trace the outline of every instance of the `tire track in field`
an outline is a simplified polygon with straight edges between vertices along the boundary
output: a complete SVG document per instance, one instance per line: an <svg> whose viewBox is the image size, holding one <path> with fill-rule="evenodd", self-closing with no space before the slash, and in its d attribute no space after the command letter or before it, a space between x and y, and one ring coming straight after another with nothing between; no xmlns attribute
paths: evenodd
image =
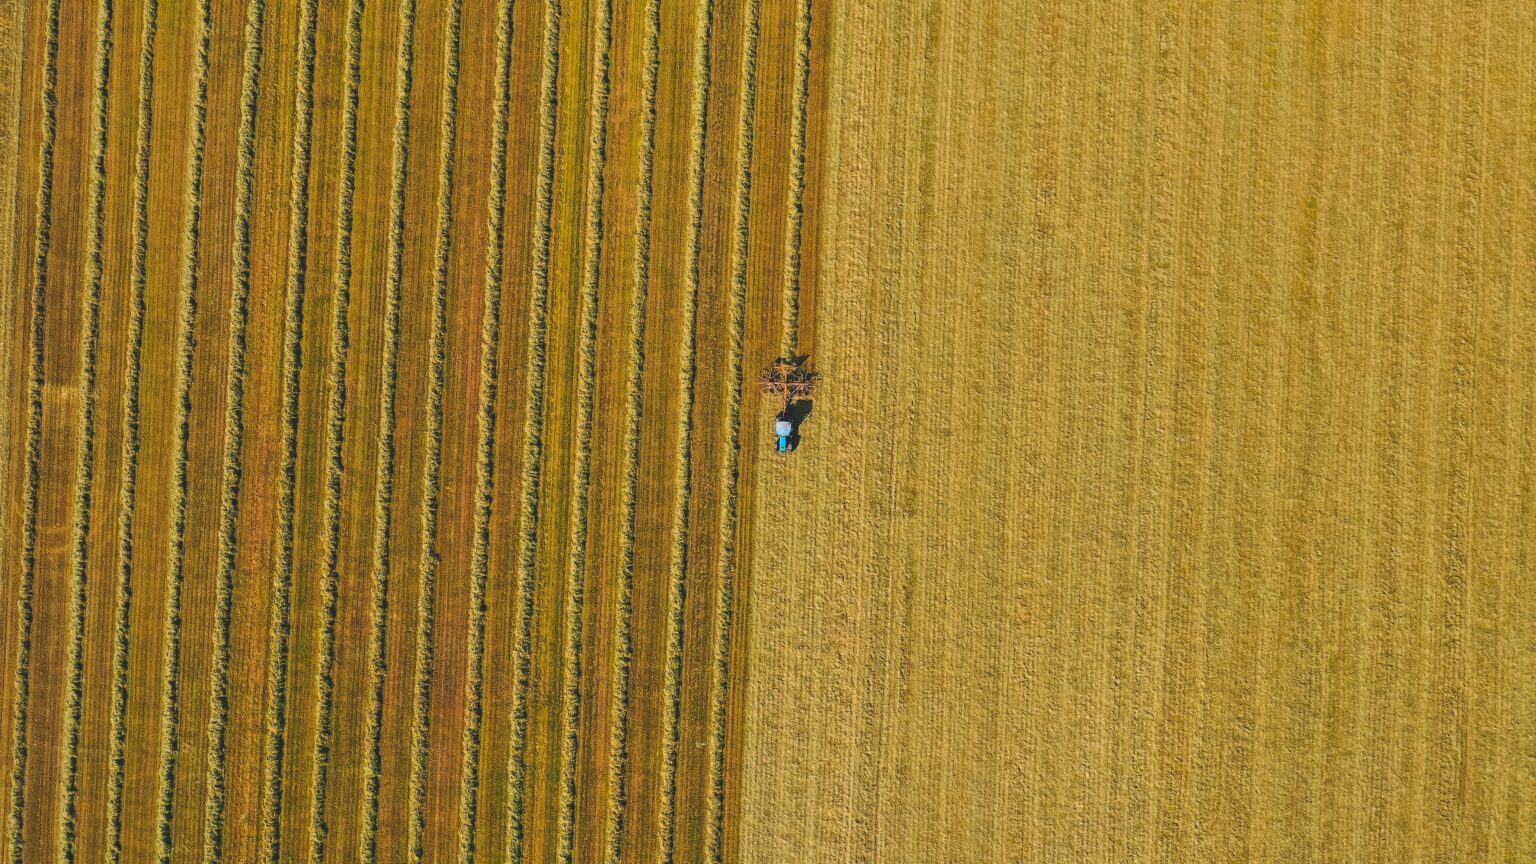
<svg viewBox="0 0 1536 864"><path fill-rule="evenodd" d="M90 534L97 383L97 364L100 340L100 306L104 267L106 175L105 159L110 105L108 86L113 40L111 0L101 0L97 6L98 22L92 123L90 228L85 287L85 322L82 334L82 395L79 421L82 432L76 466L75 515L70 533L72 547L70 629L66 666L70 672L63 739L64 767L61 778L60 836L62 861L73 862L76 856L79 745L84 673L84 635L86 626L88 543Z"/></svg>
<svg viewBox="0 0 1536 864"><path fill-rule="evenodd" d="M715 567L720 583L716 598L714 661L709 742L709 795L706 805L708 859L717 863L723 860L726 785L727 711L730 692L731 628L733 624L740 431L740 413L743 390L743 353L745 340L753 150L756 113L758 47L760 34L761 0L750 2L743 76L743 104L739 144L740 174L736 212L732 314L728 367L727 441L721 483L725 491L720 528L720 555Z"/></svg>
<svg viewBox="0 0 1536 864"><path fill-rule="evenodd" d="M269 625L269 644L274 646L269 664L267 690L269 694L263 762L263 787L261 859L276 864L281 856L281 805L286 747L286 711L291 620L291 593L294 563L297 450L301 353L304 326L303 311L306 289L313 94L318 7L318 0L306 0L300 11L300 56L296 68L295 118L290 204L288 267L289 280L285 300L283 366L282 501L279 511L279 558L273 576L272 616Z"/></svg>
<svg viewBox="0 0 1536 864"><path fill-rule="evenodd" d="M393 142L393 166L389 255L386 277L386 309L380 425L378 432L379 458L376 481L374 570L369 655L371 681L366 760L364 819L361 847L364 861L372 863L377 857L377 843L382 747L384 693L387 676L388 596L392 566L390 551L393 517L396 410L407 181L408 176L415 9L414 0L410 0L401 7L401 32L396 58L398 68L396 118Z"/></svg>
<svg viewBox="0 0 1536 864"><path fill-rule="evenodd" d="M441 486L441 460L443 436L443 399L446 369L447 298L450 254L452 247L452 202L456 148L457 90L461 3L454 1L444 50L445 92L441 119L442 139L438 169L440 179L437 204L437 239L431 319L427 452L425 463L421 588L418 597L418 619L413 716L410 821L410 860L420 862L424 850L426 781L431 683L433 675L437 567L439 559L437 547Z"/></svg>
<svg viewBox="0 0 1536 864"><path fill-rule="evenodd" d="M657 828L663 860L674 860L677 786L681 726L683 649L688 553L688 519L692 481L691 460L697 348L697 309L702 280L703 227L711 72L711 46L714 18L714 3L701 3L699 32L694 75L697 82L693 98L693 115L698 118L691 140L691 149L696 155L690 167L689 279L683 329L687 334L681 359L677 489L678 493L674 518L672 561L668 599L666 683L664 689L667 694L663 720L663 758L662 799Z"/></svg>
<svg viewBox="0 0 1536 864"><path fill-rule="evenodd" d="M661 19L659 0L650 0L646 7L646 28L642 52L644 56L641 167L642 179L636 216L635 286L630 318L633 330L630 358L629 398L624 447L626 469L620 507L623 526L620 595L617 622L613 708L610 724L610 755L606 857L611 862L621 861L627 803L624 778L628 767L628 748L634 580L635 515L639 472L639 444L643 407L646 311L650 284L651 234Z"/></svg>
<svg viewBox="0 0 1536 864"><path fill-rule="evenodd" d="M173 848L172 821L176 771L180 742L177 732L180 716L179 691L182 601L185 557L188 479L187 475L196 315L200 288L201 226L211 19L210 0L199 0L192 118L193 138L186 203L185 256L178 306L179 342L175 373L175 451L172 469L170 505L172 519L164 650L161 731L162 738L156 855L161 864L169 864Z"/></svg>
<svg viewBox="0 0 1536 864"><path fill-rule="evenodd" d="M344 481L344 446L350 339L349 317L352 269L352 238L357 150L357 119L361 72L361 38L362 0L349 2L345 37L346 59L342 125L342 175L338 191L337 253L329 344L330 348L327 417L327 459L324 509L325 539L317 699L315 760L310 819L310 859L324 861L327 836L325 811L334 715L334 680L336 624L338 597L342 486Z"/></svg>
<svg viewBox="0 0 1536 864"><path fill-rule="evenodd" d="M474 538L473 542L469 628L466 676L468 711L463 744L459 852L460 860L472 864L476 858L475 838L477 826L483 694L486 599L489 570L490 526L495 485L495 450L504 269L504 235L506 200L506 151L510 124L512 19L512 0L497 3L496 43L497 47L490 193L488 211L487 275L480 372Z"/></svg>
<svg viewBox="0 0 1536 864"><path fill-rule="evenodd" d="M522 528L517 579L519 601L514 628L518 640L515 663L517 674L513 711L513 732L509 755L509 824L506 858L521 862L525 827L524 809L527 783L528 693L531 679L533 604L541 474L548 307L558 99L557 83L560 60L560 0L552 0L545 7L544 29L545 49L542 68L538 199L536 219L537 235L534 241L533 297L529 307L527 405L525 418L524 491L519 518Z"/></svg>
<svg viewBox="0 0 1536 864"><path fill-rule="evenodd" d="M134 188L134 225L128 359L125 384L126 395L122 455L124 479L120 493L119 553L120 567L115 605L115 631L113 653L113 691L111 712L110 753L111 769L108 798L108 860L114 864L121 860L122 799L124 790L126 757L126 715L129 685L128 665L132 584L132 568L140 435L141 363L146 302L149 209L148 205L152 139L153 70L159 0L147 0L141 50Z"/></svg>
<svg viewBox="0 0 1536 864"><path fill-rule="evenodd" d="M790 188L788 196L788 223L786 248L783 340L781 352L784 356L795 356L799 343L800 275L803 244L805 176L806 166L812 30L811 21L813 0L799 0L796 9L796 35L794 81L792 97L793 113L790 159Z"/></svg>
<svg viewBox="0 0 1536 864"><path fill-rule="evenodd" d="M236 565L236 537L241 481L241 455L243 450L248 308L251 285L251 244L257 102L265 20L265 0L252 0L247 10L237 160L235 265L226 398L224 454L214 636L214 658L210 691L209 752L205 821L204 860L210 864L222 860L226 791L226 736L229 702L230 635L234 570Z"/></svg>
<svg viewBox="0 0 1536 864"><path fill-rule="evenodd" d="M568 550L563 695L562 739L560 753L559 830L558 857L561 862L570 862L574 847L577 766L580 746L581 679L583 662L586 584L586 542L588 526L593 403L595 387L599 273L603 239L603 201L607 156L607 121L611 88L612 0L600 0L599 6L597 64L592 96L593 116L587 155L586 219L582 255L584 273L577 317L581 322L577 348L577 388L576 445L570 545Z"/></svg>
<svg viewBox="0 0 1536 864"><path fill-rule="evenodd" d="M57 126L57 80L59 0L52 0L49 6L43 95L44 121L39 170L38 219L33 270L33 326L28 391L29 409L26 433L26 458L23 509L22 581L18 595L18 615L20 631L16 677L12 751L12 794L8 830L8 843L12 864L25 864L22 833L27 765L26 735L29 721L30 677L34 580L36 569L37 518L41 445L45 294L51 236L53 160Z"/></svg>

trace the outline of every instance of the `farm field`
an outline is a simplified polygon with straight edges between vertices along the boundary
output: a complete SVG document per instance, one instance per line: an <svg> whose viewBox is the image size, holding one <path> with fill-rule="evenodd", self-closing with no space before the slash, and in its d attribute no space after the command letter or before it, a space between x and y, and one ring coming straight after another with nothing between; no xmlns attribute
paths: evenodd
<svg viewBox="0 0 1536 864"><path fill-rule="evenodd" d="M1520 4L1200 3L961 0L85 0L0 3L0 595L0 850L10 862L941 862L1022 861L1525 862L1536 858L1536 287L1527 271L1536 254L1536 13ZM824 376L796 454L775 456L755 376L776 355L807 352Z"/></svg>
<svg viewBox="0 0 1536 864"><path fill-rule="evenodd" d="M800 453L759 467L752 560L739 848L744 862L1521 862L1536 859L1536 603L1536 161L1536 14L1527 3L849 2L833 4L815 351L826 382Z"/></svg>
<svg viewBox="0 0 1536 864"><path fill-rule="evenodd" d="M743 641L736 635L763 423L753 379L801 330L801 271L813 272L819 129L810 88L824 80L827 38L820 0L612 3L599 0L351 0L54 0L0 4L0 330L0 515L0 749L7 862L735 861Z"/></svg>

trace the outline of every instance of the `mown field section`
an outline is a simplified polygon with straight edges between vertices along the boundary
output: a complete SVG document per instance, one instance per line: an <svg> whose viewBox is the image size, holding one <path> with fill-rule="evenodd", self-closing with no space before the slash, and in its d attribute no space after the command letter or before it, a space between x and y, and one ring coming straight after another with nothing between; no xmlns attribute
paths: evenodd
<svg viewBox="0 0 1536 864"><path fill-rule="evenodd" d="M737 860L746 572L763 423L752 382L761 366L809 332L800 286L814 283L820 101L829 20L818 0L402 0L395 2L292 0L50 0L0 3L0 560L0 809L5 860L120 862L628 862Z"/></svg>
<svg viewBox="0 0 1536 864"><path fill-rule="evenodd" d="M868 2L833 3L816 343L826 382L799 453L759 467L751 583L741 845L744 862L1521 862L1536 859L1536 207L1536 9L1511 3Z"/></svg>

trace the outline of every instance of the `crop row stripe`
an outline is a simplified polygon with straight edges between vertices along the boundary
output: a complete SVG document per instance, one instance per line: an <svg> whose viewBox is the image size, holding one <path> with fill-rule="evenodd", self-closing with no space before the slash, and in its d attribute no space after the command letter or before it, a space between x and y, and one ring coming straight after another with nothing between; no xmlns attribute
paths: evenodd
<svg viewBox="0 0 1536 864"><path fill-rule="evenodd" d="M571 528L567 566L568 581L565 632L565 652L559 803L559 860L568 863L573 853L575 825L575 791L580 742L581 681L584 643L584 609L586 590L586 540L588 524L593 403L595 390L599 276L602 245L603 198L607 153L607 119L611 84L612 0L600 0L598 27L598 69L593 79L592 105L595 113L589 135L586 174L587 181L582 286L578 316L581 323L577 349L577 445L575 454Z"/></svg>
<svg viewBox="0 0 1536 864"><path fill-rule="evenodd" d="M295 118L293 149L294 166L291 178L288 265L289 282L286 293L283 374L283 458L278 561L273 573L273 597L268 639L273 648L269 663L267 687L268 697L263 765L263 789L261 858L269 864L277 864L281 854L280 822L286 738L285 732L292 579L293 575L299 385L306 272L313 95L318 0L306 0L300 10L300 57L295 69Z"/></svg>
<svg viewBox="0 0 1536 864"><path fill-rule="evenodd" d="M316 714L315 769L309 819L310 860L324 861L327 828L325 811L334 720L334 677L338 596L342 485L344 481L344 440L350 347L349 311L352 268L351 250L357 147L357 118L361 71L361 0L349 2L345 41L346 51L345 92L342 121L342 176L338 188L336 269L334 274L328 385L326 494L323 507L325 540Z"/></svg>
<svg viewBox="0 0 1536 864"><path fill-rule="evenodd" d="M721 533L720 556L715 568L720 582L716 597L716 618L709 743L709 795L706 802L709 859L717 863L723 860L726 734L730 668L730 647L734 597L736 506L737 502L743 355L746 317L754 121L756 102L756 79L761 10L760 0L749 3L749 25L743 72L743 106L739 141L740 175L735 213L734 284L728 373L727 442L721 482L726 494L719 529Z"/></svg>
<svg viewBox="0 0 1536 864"><path fill-rule="evenodd" d="M418 600L418 619L413 716L410 818L410 861L421 861L424 849L426 788L430 715L430 692L433 675L437 568L438 558L437 546L441 488L441 462L443 431L443 405L446 365L447 298L450 255L453 243L451 206L454 180L460 6L454 2L449 27L449 36L444 45L445 89L441 119L441 146L440 151L434 286L432 297L427 450L425 466L421 584Z"/></svg>
<svg viewBox="0 0 1536 864"><path fill-rule="evenodd" d="M209 747L204 846L204 861L210 863L222 860L226 791L226 731L229 697L230 632L241 470L248 311L251 264L250 252L254 178L256 108L262 56L265 0L252 0L246 15L237 175L237 216L234 260L235 266L227 386L222 499L220 505L220 525L214 658L210 691Z"/></svg>
<svg viewBox="0 0 1536 864"><path fill-rule="evenodd" d="M193 114L193 143L186 200L186 220L183 271L178 313L179 346L175 372L175 449L171 482L171 509L173 522L170 540L169 583L165 622L161 730L161 754L156 855L161 864L169 864L173 848L172 822L176 769L179 752L181 611L184 576L188 479L187 471L195 332L200 278L202 190L204 169L211 13L209 0L199 0Z"/></svg>
<svg viewBox="0 0 1536 864"><path fill-rule="evenodd" d="M397 48L397 96L393 151L389 253L386 278L386 309L381 406L378 440L380 455L377 470L373 572L369 658L371 682L367 742L364 814L361 845L363 860L371 864L377 857L383 714L386 667L388 600L392 563L390 556L395 460L394 443L405 219L406 180L408 175L413 51L415 14L413 2L401 6L400 39Z"/></svg>
<svg viewBox="0 0 1536 864"><path fill-rule="evenodd" d="M634 576L635 513L639 468L639 446L645 354L644 350L651 239L657 89L661 19L659 0L650 0L646 7L646 30L644 39L643 106L641 166L642 176L636 219L635 284L631 318L633 330L630 361L629 399L624 448L626 468L621 500L621 517L623 528L619 609L616 623L615 670L610 728L609 806L605 855L614 864L621 860L625 825L625 773L627 773Z"/></svg>
<svg viewBox="0 0 1536 864"><path fill-rule="evenodd" d="M82 432L77 454L75 512L72 529L70 633L66 666L69 672L62 754L60 825L61 861L73 862L76 848L78 759L84 667L84 633L86 628L88 543L91 526L95 416L101 291L104 269L103 255L106 187L105 157L109 106L108 76L113 40L111 4L103 0L98 3L91 153L91 228L88 240L84 320L81 342L81 404L79 422Z"/></svg>
<svg viewBox="0 0 1536 864"><path fill-rule="evenodd" d="M693 98L693 114L697 119L690 144L694 155L690 168L689 281L683 328L687 334L681 364L677 483L678 494L674 516L672 567L670 575L666 674L666 702L663 719L664 775L661 785L663 801L658 816L659 845L665 860L672 860L675 848L677 781L680 740L683 678L682 663L688 553L688 518L692 483L691 458L697 346L697 310L702 278L701 270L708 125L708 109L711 87L711 42L713 35L713 2L700 4L695 76L696 88Z"/></svg>
<svg viewBox="0 0 1536 864"><path fill-rule="evenodd" d="M790 189L787 198L788 214L784 291L784 320L782 354L790 357L797 353L799 318L801 265L807 142L811 40L812 0L798 0L796 14L796 40L793 97L793 125L790 156Z"/></svg>
<svg viewBox="0 0 1536 864"><path fill-rule="evenodd" d="M558 96L560 0L545 3L544 31L545 47L542 68L541 95L539 180L532 280L534 296L529 304L527 406L525 418L524 486L519 519L523 532L519 540L517 632L517 685L514 692L513 735L510 752L507 861L521 861L525 826L524 805L527 781L528 691L530 685L535 554L541 472L546 337Z"/></svg>
<svg viewBox="0 0 1536 864"><path fill-rule="evenodd" d="M509 131L512 19L511 0L501 0L497 5L496 41L497 49L490 192L488 204L486 297L482 334L474 526L469 627L466 675L468 714L463 737L459 859L470 864L476 859L475 841L477 824L483 692L486 598L489 575L490 522L495 485L495 451L501 318L503 301L506 170L506 150Z"/></svg>
<svg viewBox="0 0 1536 864"><path fill-rule="evenodd" d="M21 585L18 594L18 622L21 633L17 662L13 732L12 795L8 829L8 842L12 864L23 864L24 852L22 832L27 764L26 739L30 690L30 652L32 636L33 590L36 567L37 515L40 465L44 335L48 251L51 245L53 159L57 122L57 73L59 0L51 0L49 12L43 99L45 111L41 153L33 284L33 325L28 392L29 410L26 433L26 471L23 502L24 520Z"/></svg>
<svg viewBox="0 0 1536 864"><path fill-rule="evenodd" d="M154 49L157 31L158 0L147 0L141 51L134 186L134 239L131 287L132 294L128 340L129 352L125 381L126 397L122 462L125 474L120 496L119 551L120 568L115 605L115 631L113 651L113 689L111 713L110 778L108 798L108 860L114 864L121 860L121 825L125 774L126 722L132 566L140 426L140 383L147 273L148 221L148 188L151 151Z"/></svg>

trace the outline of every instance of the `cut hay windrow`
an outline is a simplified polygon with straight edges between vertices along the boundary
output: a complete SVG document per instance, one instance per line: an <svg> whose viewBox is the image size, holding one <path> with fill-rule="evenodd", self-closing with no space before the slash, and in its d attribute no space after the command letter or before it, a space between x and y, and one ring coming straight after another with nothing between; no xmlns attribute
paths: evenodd
<svg viewBox="0 0 1536 864"><path fill-rule="evenodd" d="M32 304L33 326L27 400L29 408L26 433L26 458L23 504L22 574L18 594L17 618L20 634L14 691L11 794L7 838L12 864L24 864L23 823L27 761L28 704L30 699L30 658L32 637L34 580L36 573L37 520L41 450L40 440L43 400L46 297L48 254L51 242L53 163L57 129L57 76L59 0L52 0L49 6L43 98L44 110L43 133L39 163L39 179Z"/></svg>
<svg viewBox="0 0 1536 864"><path fill-rule="evenodd" d="M807 135L809 123L809 83L811 69L812 11L813 0L799 0L796 8L794 82L792 98L793 122L790 155L790 187L788 197L786 260L784 267L784 327L780 354L791 358L799 353L800 285L801 280L806 178Z"/></svg>
<svg viewBox="0 0 1536 864"><path fill-rule="evenodd" d="M571 528L568 550L563 690L562 740L560 747L559 836L557 855L562 862L569 862L573 854L576 819L576 777L580 743L581 683L583 657L587 566L586 542L588 526L593 405L596 374L596 346L598 319L598 289L603 238L603 199L607 158L607 123L611 88L612 0L599 0L597 74L593 76L593 90L590 97L593 116L589 133L585 198L587 205L581 255L583 273L577 316L580 322L576 361L576 441Z"/></svg>
<svg viewBox="0 0 1536 864"><path fill-rule="evenodd" d="M454 185L460 4L455 0L444 47L445 76L438 172L437 224L432 305L427 416L428 426L422 522L421 588L419 592L413 717L410 819L410 860L421 861L425 845L426 785L429 754L430 694L433 673L438 555L438 525L440 508L443 431L443 399L446 371L447 302L450 254L453 242L452 198Z"/></svg>
<svg viewBox="0 0 1536 864"><path fill-rule="evenodd" d="M636 216L635 281L633 303L630 314L633 335L630 350L630 374L624 449L625 472L620 504L622 525L620 578L611 716L607 721L610 726L610 765L608 773L608 814L605 852L608 862L620 862L623 848L627 802L625 776L628 766L633 603L636 493L639 479L639 443L643 410L642 400L645 359L646 311L650 280L651 235L659 57L661 21L659 0L651 0L646 7L646 22L642 53L645 65L642 80L643 105L640 161L641 181Z"/></svg>
<svg viewBox="0 0 1536 864"><path fill-rule="evenodd" d="M675 481L678 492L673 521L672 568L669 579L665 684L666 700L662 719L663 759L662 798L657 827L659 849L665 860L673 860L676 844L676 809L683 687L683 650L689 546L688 527L692 481L691 457L694 426L694 385L697 368L698 304L703 278L702 268L712 64L711 46L714 33L714 4L700 4L694 78L697 83L692 98L692 116L697 118L691 133L690 197L688 292L683 309L685 338L681 358L677 475Z"/></svg>
<svg viewBox="0 0 1536 864"><path fill-rule="evenodd" d="M178 299L177 324L180 335L175 371L175 402L174 417L175 451L172 467L170 506L172 518L165 627L161 721L161 752L156 855L161 864L169 864L173 850L172 820L177 763L181 741L179 733L182 614L186 536L188 478L187 471L196 321L200 286L201 224L211 20L209 0L199 0L192 122L193 138L187 191L181 286Z"/></svg>
<svg viewBox="0 0 1536 864"><path fill-rule="evenodd" d="M257 98L264 40L265 0L253 0L248 8L245 25L237 166L235 264L226 399L223 480L221 497L212 684L210 690L209 745L204 847L204 860L210 864L222 860L226 791L226 738L229 701L230 633L243 448L248 309L251 284L251 246Z"/></svg>
<svg viewBox="0 0 1536 864"><path fill-rule="evenodd" d="M121 833L127 738L126 714L129 690L129 665L133 551L139 451L141 439L140 421L142 357L148 256L149 178L152 150L153 67L158 0L147 0L142 38L133 189L134 211L131 293L122 456L124 476L119 503L119 573L114 608L113 684L110 726L110 772L107 819L108 859L115 864L122 859Z"/></svg>
<svg viewBox="0 0 1536 864"><path fill-rule="evenodd" d="M472 864L477 858L476 837L480 781L479 776L483 704L486 598L489 569L490 527L495 486L495 452L501 320L504 291L504 231L506 211L506 151L510 123L512 20L511 0L497 2L495 96L488 213L485 308L481 338L480 384L476 465L475 520L473 540L470 609L466 678L468 707L463 742L459 839L459 860Z"/></svg>
<svg viewBox="0 0 1536 864"><path fill-rule="evenodd" d="M724 860L725 775L727 715L729 692L731 629L733 618L740 425L740 413L743 391L743 353L746 327L749 237L751 217L753 153L757 98L757 68L761 15L761 0L751 0L743 73L743 102L739 143L740 174L735 212L734 270L727 375L727 438L720 482L725 492L720 525L720 555L716 564L719 586L716 596L708 767L710 793L706 803L707 856L713 863Z"/></svg>
<svg viewBox="0 0 1536 864"><path fill-rule="evenodd" d="M349 2L345 36L346 66L342 121L342 175L338 190L336 255L330 339L327 421L327 456L324 513L325 548L317 689L315 762L310 819L310 860L324 861L328 830L325 812L333 734L336 646L342 487L345 474L343 453L351 340L348 316L351 304L353 210L357 153L357 119L361 69L361 40L362 0Z"/></svg>
<svg viewBox="0 0 1536 864"><path fill-rule="evenodd" d="M379 461L377 466L370 640L368 649L371 685L367 736L361 849L364 862L377 861L380 780L382 761L381 731L383 726L384 694L387 677L388 603L392 565L390 548L393 520L396 415L407 182L408 175L413 51L415 32L414 0L408 0L400 9L400 37L397 47L397 90L391 188L389 251L386 279L386 299L380 422L378 432Z"/></svg>
<svg viewBox="0 0 1536 864"><path fill-rule="evenodd" d="M533 290L528 310L528 373L524 439L525 443L523 488L524 492L518 515L523 535L519 538L518 589L519 602L514 627L517 639L512 738L509 750L507 860L522 860L526 829L527 753L532 656L535 568L543 446L547 325L555 163L555 145L560 59L560 0L552 0L544 6L544 52L541 77L540 141L532 282Z"/></svg>
<svg viewBox="0 0 1536 864"><path fill-rule="evenodd" d="M267 679L268 700L263 761L261 859L269 864L279 864L281 853L281 807L286 751L286 725L294 561L301 353L304 333L303 311L306 289L313 94L319 0L305 0L300 11L300 56L295 68L295 112L288 248L288 283L286 287L282 387L282 501L279 510L279 552L273 574L272 603L268 642L272 646Z"/></svg>
<svg viewBox="0 0 1536 864"><path fill-rule="evenodd" d="M60 837L62 860L75 860L77 835L78 765L83 688L87 593L88 545L91 529L98 357L100 342L100 308L104 266L103 251L105 230L106 158L109 105L108 81L113 41L111 0L98 3L91 144L91 227L88 240L84 323L81 340L81 407L78 421L81 429L76 469L75 512L70 539L73 551L69 643L66 663L69 673L63 741L64 767L61 777Z"/></svg>

